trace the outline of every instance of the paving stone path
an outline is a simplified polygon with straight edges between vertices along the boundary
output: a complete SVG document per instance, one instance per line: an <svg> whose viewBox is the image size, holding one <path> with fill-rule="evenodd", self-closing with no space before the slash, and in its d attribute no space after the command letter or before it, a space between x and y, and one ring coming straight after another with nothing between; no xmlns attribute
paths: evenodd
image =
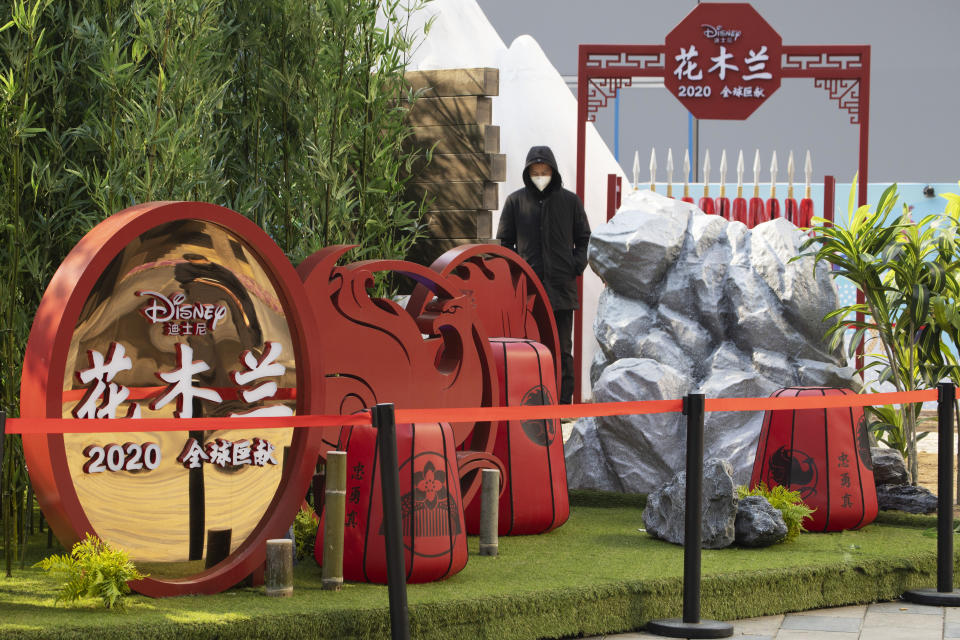
<svg viewBox="0 0 960 640"><path fill-rule="evenodd" d="M949 608L919 605L903 602L887 602L874 604L826 609L733 621L734 631L733 637L754 640L939 640L960 638L960 608ZM627 633L593 637L586 640L629 640L650 639L662 637L642 632Z"/></svg>

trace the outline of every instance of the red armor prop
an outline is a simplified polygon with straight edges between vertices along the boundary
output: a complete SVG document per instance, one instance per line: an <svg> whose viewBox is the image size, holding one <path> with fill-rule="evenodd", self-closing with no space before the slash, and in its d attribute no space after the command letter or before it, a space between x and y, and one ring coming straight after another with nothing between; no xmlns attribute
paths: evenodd
<svg viewBox="0 0 960 640"><path fill-rule="evenodd" d="M565 522L570 517L562 434L559 419L502 422L498 424L494 455L502 461L506 471L499 507L499 535L537 534L552 530ZM550 351L540 343L527 339L497 338L490 340L500 385L500 401L503 406L556 404L556 383L553 376L554 366ZM468 531L473 534L479 531L480 511L479 500L467 506L466 514Z"/></svg>
<svg viewBox="0 0 960 640"><path fill-rule="evenodd" d="M765 416L750 484L753 488L763 481L768 486L782 485L799 492L807 505L815 509L811 519L803 523L807 530L821 532L860 528L872 522L877 515L878 507L866 421L861 407L767 411ZM821 395L846 395L854 392L844 389L815 387L782 389L774 393L774 397Z"/></svg>
<svg viewBox="0 0 960 640"><path fill-rule="evenodd" d="M465 526L457 466L454 433L448 423L397 424L397 441L406 578L409 583L427 582L447 578L463 569L468 558ZM347 476L343 570L344 580L387 584L381 479L375 427L353 427L342 429L338 448L347 452ZM319 564L323 558L323 521L315 543L315 558Z"/></svg>

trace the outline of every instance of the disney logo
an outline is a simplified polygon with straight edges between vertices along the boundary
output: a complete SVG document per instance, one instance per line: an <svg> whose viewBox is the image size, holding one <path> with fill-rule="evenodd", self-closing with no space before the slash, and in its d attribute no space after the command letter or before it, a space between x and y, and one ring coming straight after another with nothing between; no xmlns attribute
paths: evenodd
<svg viewBox="0 0 960 640"><path fill-rule="evenodd" d="M726 29L721 25L716 25L703 24L701 25L705 37L709 39L722 39L726 42L734 42L742 35L742 31L734 29Z"/></svg>
<svg viewBox="0 0 960 640"><path fill-rule="evenodd" d="M177 293L168 298L160 293L152 291L137 291L136 296L149 296L151 299L148 305L139 310L142 315L152 323L159 323L183 320L209 322L211 331L215 329L219 321L225 317L228 311L227 307L221 304L203 303L185 304L186 296L182 293Z"/></svg>

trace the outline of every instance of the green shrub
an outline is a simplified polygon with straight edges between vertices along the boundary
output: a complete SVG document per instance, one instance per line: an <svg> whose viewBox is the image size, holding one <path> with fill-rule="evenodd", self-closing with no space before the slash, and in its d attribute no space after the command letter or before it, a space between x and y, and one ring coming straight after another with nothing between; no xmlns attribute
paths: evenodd
<svg viewBox="0 0 960 640"><path fill-rule="evenodd" d="M294 533L296 548L296 556L298 560L313 556L316 537L318 530L319 522L312 511L301 509L296 516L294 523Z"/></svg>
<svg viewBox="0 0 960 640"><path fill-rule="evenodd" d="M802 501L799 491L792 491L781 485L770 488L762 481L758 486L751 490L744 486L738 487L738 497L742 498L753 495L765 497L772 506L780 511L788 530L784 541L789 541L797 537L801 532L806 531L803 525L803 520L810 518L814 510L809 507Z"/></svg>
<svg viewBox="0 0 960 640"><path fill-rule="evenodd" d="M127 581L143 579L145 576L139 572L125 551L111 548L107 543L88 533L83 541L76 543L69 554L51 556L39 562L35 565L47 571L64 574L65 580L57 596L57 601L73 602L85 597L100 598L105 608L122 608L124 604L123 597L131 592Z"/></svg>

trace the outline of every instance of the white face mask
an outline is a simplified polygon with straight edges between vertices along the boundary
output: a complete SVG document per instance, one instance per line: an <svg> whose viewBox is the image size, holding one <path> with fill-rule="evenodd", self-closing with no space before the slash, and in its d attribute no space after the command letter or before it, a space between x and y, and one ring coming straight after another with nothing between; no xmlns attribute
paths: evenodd
<svg viewBox="0 0 960 640"><path fill-rule="evenodd" d="M550 176L530 176L531 182L536 186L538 190L543 191L550 183L552 179L552 175Z"/></svg>

